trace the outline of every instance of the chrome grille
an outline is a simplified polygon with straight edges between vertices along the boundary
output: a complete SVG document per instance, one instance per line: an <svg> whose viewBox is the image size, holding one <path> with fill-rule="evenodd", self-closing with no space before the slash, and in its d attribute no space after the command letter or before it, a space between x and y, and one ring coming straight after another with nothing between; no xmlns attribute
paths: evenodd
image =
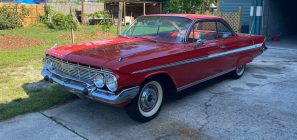
<svg viewBox="0 0 297 140"><path fill-rule="evenodd" d="M80 80L82 80L90 82L93 80L98 73L103 73L107 71L104 71L100 68L94 68L89 66L85 66L77 63L71 63L67 61L62 60L51 56L46 56L45 60L47 64L52 63L52 69L49 71L51 71L61 74L76 78L77 78Z"/></svg>

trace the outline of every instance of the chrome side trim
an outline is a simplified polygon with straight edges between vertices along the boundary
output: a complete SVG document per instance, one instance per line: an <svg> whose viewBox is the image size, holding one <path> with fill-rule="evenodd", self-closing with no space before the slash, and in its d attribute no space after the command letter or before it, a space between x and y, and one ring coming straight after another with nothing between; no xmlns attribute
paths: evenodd
<svg viewBox="0 0 297 140"><path fill-rule="evenodd" d="M177 62L167 64L154 67L140 70L131 73L133 74L137 74L146 72L153 71L170 67L172 67L187 64L195 62L202 61L215 58L224 56L232 54L238 53L255 49L260 48L263 44L264 43L261 43L257 44L244 47L237 49L232 50L219 53L211 54L207 56L205 56L189 59Z"/></svg>
<svg viewBox="0 0 297 140"><path fill-rule="evenodd" d="M171 67L182 65L195 62L202 61L208 59L208 56L204 56L202 57L190 59L185 60L173 63L162 65L154 67L141 70L133 72L132 74L137 74L147 72L161 69Z"/></svg>
<svg viewBox="0 0 297 140"><path fill-rule="evenodd" d="M237 49L232 50L220 53L217 53L209 55L210 58L213 58L220 57L228 55L237 53L251 50L256 49L261 47L263 43L258 44L253 45L245 47L244 47Z"/></svg>
<svg viewBox="0 0 297 140"><path fill-rule="evenodd" d="M188 88L194 86L198 84L209 80L220 76L228 73L236 69L234 68L214 75L207 77L201 80L196 81L189 84L183 86L177 89L178 92Z"/></svg>

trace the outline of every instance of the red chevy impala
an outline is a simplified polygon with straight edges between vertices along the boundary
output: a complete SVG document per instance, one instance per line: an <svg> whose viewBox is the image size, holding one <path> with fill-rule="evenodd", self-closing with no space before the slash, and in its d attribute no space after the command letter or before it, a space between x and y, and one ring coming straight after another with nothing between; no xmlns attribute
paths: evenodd
<svg viewBox="0 0 297 140"><path fill-rule="evenodd" d="M180 91L210 79L227 73L234 78L240 78L244 73L247 64L251 62L255 57L263 53L266 48L263 36L235 33L226 21L219 17L211 16L188 14L160 14L140 17L124 31L121 35L114 39L54 47L46 51L42 73L46 80L57 83L68 89L72 92L80 96L106 103L111 105L124 106L129 116L138 121L145 122L155 118L160 111L165 94L172 96Z"/></svg>

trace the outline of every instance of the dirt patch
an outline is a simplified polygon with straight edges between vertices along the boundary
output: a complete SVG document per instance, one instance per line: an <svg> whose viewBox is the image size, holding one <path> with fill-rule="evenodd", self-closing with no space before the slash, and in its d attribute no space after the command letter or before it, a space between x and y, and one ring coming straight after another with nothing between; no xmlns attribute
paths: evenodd
<svg viewBox="0 0 297 140"><path fill-rule="evenodd" d="M76 43L83 42L98 40L101 40L108 39L116 37L116 35L111 33L105 32L95 32L91 34L89 34L75 33L75 41ZM71 34L63 34L65 35L61 35L60 37L66 40L71 40Z"/></svg>
<svg viewBox="0 0 297 140"><path fill-rule="evenodd" d="M180 122L172 122L174 123L167 124L163 127L162 128L160 131L164 134L156 138L156 140L160 140L177 139L177 140L181 139L192 140L190 139L201 140L207 140L211 139L210 137L205 134L201 133L196 127L196 129L184 124Z"/></svg>
<svg viewBox="0 0 297 140"><path fill-rule="evenodd" d="M44 44L44 42L39 40L34 39L30 39L19 36L11 35L0 35L0 50L12 50L20 48L24 48L29 47L36 46Z"/></svg>

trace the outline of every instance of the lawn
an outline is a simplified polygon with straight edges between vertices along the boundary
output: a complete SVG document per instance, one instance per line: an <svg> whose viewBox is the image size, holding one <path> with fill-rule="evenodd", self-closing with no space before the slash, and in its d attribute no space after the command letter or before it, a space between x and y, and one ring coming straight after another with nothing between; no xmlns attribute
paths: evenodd
<svg viewBox="0 0 297 140"><path fill-rule="evenodd" d="M44 25L40 24L34 26L20 29L8 30L0 30L0 47L9 44L11 48L0 48L0 120L7 119L17 115L29 112L38 111L49 108L55 105L64 103L74 98L74 96L64 91L55 84L50 84L42 80L42 76L40 74L42 67L42 60L45 50L51 47L55 44L62 45L71 43L70 31L60 31L48 29ZM109 33L105 33L101 32L99 27L95 26L83 26L77 31L75 31L76 43L81 42L85 42L95 40L100 40L115 37L116 35L116 27L112 27ZM4 40L8 38L12 39L4 41Z"/></svg>

